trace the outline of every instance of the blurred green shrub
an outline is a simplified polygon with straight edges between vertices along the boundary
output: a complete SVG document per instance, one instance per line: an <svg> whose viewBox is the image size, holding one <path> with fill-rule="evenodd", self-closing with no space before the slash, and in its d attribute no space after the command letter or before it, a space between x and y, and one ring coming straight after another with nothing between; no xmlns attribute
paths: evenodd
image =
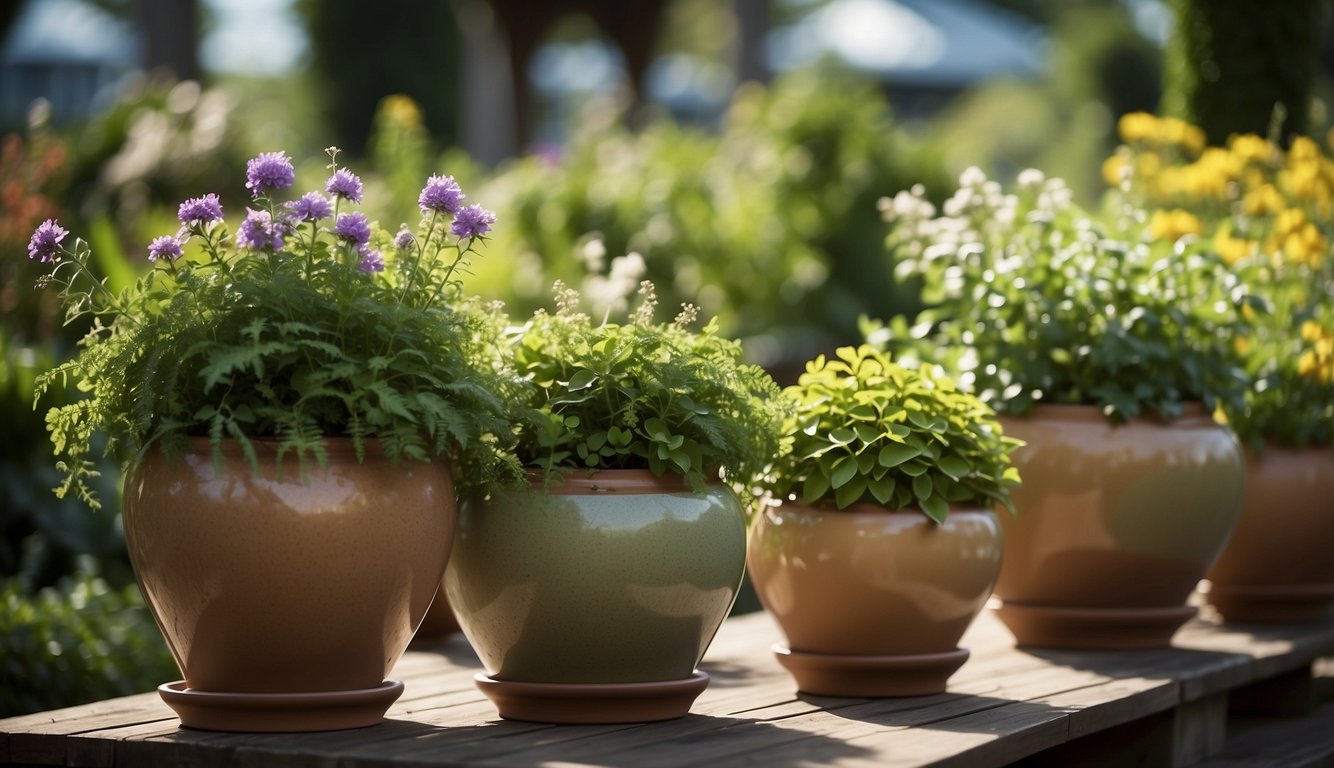
<svg viewBox="0 0 1334 768"><path fill-rule="evenodd" d="M923 181L932 193L949 185L937 157L916 147L895 126L884 98L875 87L844 72L824 69L787 76L768 89L753 84L738 91L717 134L659 119L636 131L625 128L617 114L603 110L587 113L559 153L533 155L506 166L474 190L499 214L492 251L501 256L478 265L477 287L526 311L542 303L552 282L559 277L597 303L599 295L620 296L640 278L654 280L665 307L691 301L719 320L725 333L746 339L751 357L768 366L809 357L809 352L855 338L858 314L907 310L908 293L893 290L892 268L876 255L886 231L875 206L879 196ZM634 252L642 256L642 268L614 258Z"/></svg>
<svg viewBox="0 0 1334 768"><path fill-rule="evenodd" d="M30 594L19 579L11 578L0 582L0 718L146 691L179 677L178 670L135 586L112 588L99 574L90 558L85 558L76 572L52 586Z"/></svg>

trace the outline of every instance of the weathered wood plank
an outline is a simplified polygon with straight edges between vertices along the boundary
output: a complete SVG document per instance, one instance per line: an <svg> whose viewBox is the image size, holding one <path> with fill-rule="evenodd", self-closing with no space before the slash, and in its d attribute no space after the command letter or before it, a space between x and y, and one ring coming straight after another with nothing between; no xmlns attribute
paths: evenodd
<svg viewBox="0 0 1334 768"><path fill-rule="evenodd" d="M1197 764L1197 768L1312 768L1334 764L1334 702L1318 708L1307 716L1281 719L1255 717L1234 719L1229 737L1222 752Z"/></svg>
<svg viewBox="0 0 1334 768"><path fill-rule="evenodd" d="M771 617L762 613L728 620L703 664L713 681L687 718L659 724L561 727L501 721L471 681L481 666L461 635L405 654L391 675L407 684L405 695L390 709L388 722L374 728L321 734L220 734L183 729L154 693L0 721L0 757L12 761L82 765L222 765L348 768L376 765L612 765L679 766L711 764L878 766L1064 764L1056 760L1169 756L1163 766L1210 754L1221 746L1227 691L1246 696L1251 684L1300 687L1306 668L1334 670L1321 656L1334 654L1334 623L1282 630L1221 627L1197 620L1182 630L1173 649L1106 653L1014 650L1012 637L990 612L977 619L961 644L973 653L943 695L878 700L803 696L773 657L770 646L783 637Z"/></svg>

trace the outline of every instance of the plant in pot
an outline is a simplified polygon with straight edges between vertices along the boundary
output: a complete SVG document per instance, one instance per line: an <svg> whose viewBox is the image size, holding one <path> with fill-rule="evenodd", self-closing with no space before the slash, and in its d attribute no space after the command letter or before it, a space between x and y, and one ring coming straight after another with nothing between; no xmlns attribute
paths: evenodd
<svg viewBox="0 0 1334 768"><path fill-rule="evenodd" d="M824 695L867 696L921 695L945 691L947 680L969 657L957 642L991 595L1001 564L1001 533L995 507L1012 508L1010 493L1019 478L1008 457L1019 442L1004 435L990 407L956 387L935 365L912 370L893 362L888 355L865 345L838 349L836 359L816 358L786 394L795 410L783 425L787 446L764 485L777 503L764 506L752 522L748 542L748 567L760 599L782 627L788 643L774 646L778 659L792 673L801 692Z"/></svg>
<svg viewBox="0 0 1334 768"><path fill-rule="evenodd" d="M514 391L518 457L529 470L529 481L519 487L500 488L463 506L445 583L448 599L487 672L476 679L504 718L558 723L637 722L684 716L709 679L695 668L735 599L744 572L745 526L741 500L727 483L743 485L776 455L783 408L777 387L763 369L743 363L739 344L718 336L714 324L692 331L695 309L686 306L672 323L655 322L652 284L645 282L639 304L627 323L595 322L578 310L579 294L557 284L555 314L540 311L510 334L509 362L526 386Z"/></svg>
<svg viewBox="0 0 1334 768"><path fill-rule="evenodd" d="M1000 616L1022 645L1062 647L1141 647L1166 645L1179 627L1197 612L1186 600L1225 545L1238 519L1244 466L1236 437L1212 418L1216 410L1239 402L1246 380L1232 342L1249 331L1243 308L1253 302L1237 279L1191 232L1192 221L1152 223L1144 210L1128 205L1096 217L1072 205L1068 187L1033 170L1024 172L1012 194L971 168L940 216L916 191L904 192L883 206L892 227L888 242L904 276L919 277L926 306L911 328L901 317L888 328L867 328L874 338L904 343L926 359L937 362L1000 413L1006 432L1026 442L1013 456L1024 483L1013 495L1017 516L1003 519L1005 555L996 591Z"/></svg>
<svg viewBox="0 0 1334 768"><path fill-rule="evenodd" d="M462 195L450 177L431 177L420 195L421 225L389 236L356 211L363 185L330 151L332 173L324 188L282 203L296 176L285 152L264 153L248 163L248 215L233 234L215 194L189 199L179 206L180 231L153 240L147 255L153 266L128 290L113 295L91 271L89 247L52 220L33 233L28 255L52 269L41 282L58 289L70 316L91 315L94 323L77 356L42 376L42 388L70 381L89 396L48 412L51 439L68 477L58 493L74 492L97 505L88 485L95 435L105 436L105 451L125 458L123 514L128 549L140 587L185 679L158 689L187 726L227 730L321 730L374 724L401 692L403 684L384 679L425 613L445 565L455 520L455 491L518 470L496 447L509 426L475 313L466 310L458 277L492 222L487 210L461 204Z"/></svg>
<svg viewBox="0 0 1334 768"><path fill-rule="evenodd" d="M1286 151L1259 135L1233 135L1225 147L1207 147L1197 153L1174 145L1163 121L1149 115L1131 115L1123 123L1123 144L1108 162L1118 170L1116 195L1155 210L1155 218L1193 216L1200 222L1201 235L1266 307L1253 315L1251 332L1234 340L1252 381L1244 400L1227 409L1227 419L1244 442L1247 468L1242 517L1235 537L1208 574L1210 585L1205 597L1225 619L1239 621L1308 620L1322 615L1334 600L1334 564L1326 554L1334 547L1334 259L1330 258L1334 204L1334 163L1311 138L1297 137Z"/></svg>

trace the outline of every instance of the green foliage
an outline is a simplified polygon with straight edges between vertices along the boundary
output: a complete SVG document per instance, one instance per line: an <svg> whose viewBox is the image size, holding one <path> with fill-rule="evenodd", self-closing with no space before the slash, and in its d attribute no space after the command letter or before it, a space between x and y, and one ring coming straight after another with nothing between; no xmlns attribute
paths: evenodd
<svg viewBox="0 0 1334 768"><path fill-rule="evenodd" d="M1257 450L1267 442L1292 447L1334 444L1334 263L1330 245L1334 238L1334 160L1314 139L1295 137L1287 151L1257 134L1231 135L1226 147L1206 146L1203 130L1175 119L1132 113L1120 121L1124 143L1108 161L1109 176L1118 181L1108 198L1120 204L1152 210L1151 229L1197 232L1231 269L1265 310L1250 314L1250 332L1232 340L1232 346L1242 358L1250 381L1244 402L1229 403L1226 418L1239 436Z"/></svg>
<svg viewBox="0 0 1334 768"><path fill-rule="evenodd" d="M961 391L933 365L912 370L893 362L887 354L866 346L839 348L836 361L821 356L809 362L797 385L783 391L795 404L795 413L784 422L784 437L791 445L776 464L766 487L779 499L800 497L807 505L833 501L839 510L860 502L879 504L894 509L916 507L938 522L945 522L951 504L1001 504L1014 512L1009 489L1019 483L1018 471L1010 466L1010 452L1022 442L1004 435L992 409L977 398Z"/></svg>
<svg viewBox="0 0 1334 768"><path fill-rule="evenodd" d="M716 322L697 332L687 329L695 317L695 308L686 306L672 324L653 322L656 299L650 282L641 287L642 300L628 323L596 323L577 310L578 294L556 285L558 312L552 314L539 310L528 323L515 331L511 346L513 367L530 383L526 402L518 409L518 455L523 464L552 472L606 469L648 469L656 475L682 474L697 491L721 469L731 483L747 485L772 461L779 448L778 430L785 412L776 384L759 366L744 364L739 344L718 335Z"/></svg>
<svg viewBox="0 0 1334 768"><path fill-rule="evenodd" d="M29 593L18 578L0 580L0 718L148 691L180 675L135 585L113 589L86 563L77 573L62 580L57 586Z"/></svg>
<svg viewBox="0 0 1334 768"><path fill-rule="evenodd" d="M925 359L942 363L963 386L1000 411L1022 414L1039 402L1098 405L1116 423L1149 412L1171 420L1187 401L1202 401L1210 409L1238 404L1246 381L1232 341L1249 330L1241 307L1258 304L1206 245L1190 237L1151 239L1145 212L1130 205L1116 211L1104 223L1072 205L1064 183L1031 170L1021 174L1018 192L1009 195L975 169L962 177L961 187L940 216L919 196L903 192L885 207L894 227L888 242L905 273L922 277L925 309L911 328L901 319L889 329L872 330L876 338L906 346Z"/></svg>
<svg viewBox="0 0 1334 768"><path fill-rule="evenodd" d="M357 248L315 221L284 223L285 241L280 247L241 247L221 222L189 225L192 251L178 261L162 258L128 290L114 294L92 275L89 247L81 240L63 252L47 282L59 287L70 317L92 314L97 321L77 356L40 377L37 390L72 379L89 397L49 410L46 423L67 478L57 494L73 491L90 503L97 503L88 479L96 473L89 461L96 432L108 436L107 452L135 458L157 443L169 454L190 449L190 438L208 437L216 451L225 437L238 441L253 461L252 439L275 439L280 459L288 455L304 469L310 460L324 464L324 437L350 436L360 452L374 438L392 460L423 460L446 455L456 460L459 485L487 484L514 464L496 449L496 437L510 431L495 377L485 359L494 340L477 336L483 327L462 296L458 277L479 238L457 238L448 233L448 215L431 214L405 247L389 245L387 234L377 230L373 242L389 252L385 271L368 271ZM254 205L269 212L279 212L277 201L259 196Z"/></svg>
<svg viewBox="0 0 1334 768"><path fill-rule="evenodd" d="M1323 0L1295 0L1263 5L1242 0L1172 0L1176 21L1166 52L1164 112L1200 126L1213 144L1221 144L1233 133L1269 134L1271 125L1276 126L1278 138L1308 132L1311 96L1329 10Z"/></svg>
<svg viewBox="0 0 1334 768"><path fill-rule="evenodd" d="M482 188L508 227L496 239L497 247L524 260L522 270L480 265L478 282L514 307L529 312L543 301L546 288L557 278L579 288L598 307L597 291L585 282L585 264L594 266L594 282L610 277L611 264L603 257L639 253L666 306L695 301L730 336L757 340L750 351L767 361L793 355L794 343L810 343L810 337L848 337L855 332L857 313L912 300L887 290L893 270L875 254L886 229L873 207L880 192L922 181L932 191L945 186L936 156L916 150L895 127L882 94L845 73L822 70L784 77L767 89L751 83L737 92L719 135L658 120L635 132L621 126L616 115L592 113L576 129L557 159L537 155L512 164Z"/></svg>

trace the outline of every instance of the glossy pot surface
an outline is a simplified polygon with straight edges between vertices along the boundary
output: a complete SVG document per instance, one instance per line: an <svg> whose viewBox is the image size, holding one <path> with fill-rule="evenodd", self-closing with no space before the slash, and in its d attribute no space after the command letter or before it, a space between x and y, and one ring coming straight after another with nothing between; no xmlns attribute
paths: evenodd
<svg viewBox="0 0 1334 768"><path fill-rule="evenodd" d="M1002 517L1006 553L995 595L1008 603L1106 609L1180 606L1221 553L1238 521L1244 472L1241 451L1235 437L1196 405L1170 424L1142 418L1114 427L1093 406L1040 406L1027 418L1002 418L1006 433L1027 442L1012 455L1023 485L1012 492L1018 515Z"/></svg>
<svg viewBox="0 0 1334 768"><path fill-rule="evenodd" d="M658 478L643 470L609 470L590 476L576 475L550 487L537 480L528 487L464 506L445 582L447 597L489 676L497 680L554 683L617 683L689 679L736 597L744 571L745 525L739 501L730 489L712 485L704 495L696 495L678 478Z"/></svg>
<svg viewBox="0 0 1334 768"><path fill-rule="evenodd" d="M747 564L759 597L783 629L793 652L858 655L930 654L951 651L991 594L1001 563L1001 531L994 512L983 509L954 508L944 524L936 524L918 510L891 511L875 505L859 504L842 511L791 502L764 509L751 524Z"/></svg>
<svg viewBox="0 0 1334 768"><path fill-rule="evenodd" d="M1297 450L1267 445L1262 452L1246 452L1247 474L1242 516L1236 534L1208 575L1212 585L1209 598L1226 618L1240 620L1305 620L1319 615L1334 599L1334 471L1334 448L1327 446Z"/></svg>
<svg viewBox="0 0 1334 768"><path fill-rule="evenodd" d="M272 446L256 441L261 463L255 474L234 443L224 443L222 466L216 468L206 440L196 444L197 452L166 461L155 449L127 475L124 487L124 520L128 548L139 584L190 689L221 692L278 693L363 690L379 687L407 645L431 602L447 560L456 517L452 477L446 461L390 463L369 443L363 464L357 462L349 441L330 440L327 470L311 464L304 474L290 455L279 467Z"/></svg>

